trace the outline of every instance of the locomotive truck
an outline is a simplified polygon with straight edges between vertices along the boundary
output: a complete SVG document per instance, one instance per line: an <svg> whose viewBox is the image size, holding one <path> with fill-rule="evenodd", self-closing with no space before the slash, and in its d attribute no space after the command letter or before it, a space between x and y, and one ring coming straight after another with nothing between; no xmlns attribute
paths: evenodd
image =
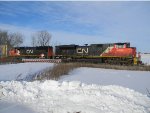
<svg viewBox="0 0 150 113"><path fill-rule="evenodd" d="M9 57L19 58L34 59L32 58L53 59L62 59L63 62L85 62L102 63L115 64L128 65L132 65L132 64L136 65L140 63L141 62L139 57L136 56L136 48L134 47L130 47L130 43L128 42L124 42L126 43L116 43L98 44L92 44L90 45L86 44L83 46L77 45L71 44L73 45L61 45L55 46L55 52L53 52L53 48L52 46L48 46L30 47L17 47L9 51Z"/></svg>

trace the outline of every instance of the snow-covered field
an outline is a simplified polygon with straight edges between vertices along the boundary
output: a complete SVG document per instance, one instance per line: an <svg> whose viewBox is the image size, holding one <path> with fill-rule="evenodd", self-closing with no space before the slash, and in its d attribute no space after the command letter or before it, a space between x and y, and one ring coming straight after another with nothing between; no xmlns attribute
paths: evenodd
<svg viewBox="0 0 150 113"><path fill-rule="evenodd" d="M150 90L150 72L140 71L123 71L106 69L90 68L80 68L76 69L71 72L67 76L63 76L59 81L54 81L50 80L29 82L25 81L11 81L14 80L25 80L30 76L41 71L41 70L49 67L52 68L54 64L44 63L26 63L22 64L18 64L0 65L0 113L150 113L150 98L146 94L146 88Z"/></svg>
<svg viewBox="0 0 150 113"><path fill-rule="evenodd" d="M150 72L148 71L135 71L117 70L109 69L91 68L78 68L69 73L69 75L62 76L60 80L61 81L80 81L87 84L91 84L108 85L116 85L126 87L134 90L144 94L147 94L147 90L145 89L149 89L150 91Z"/></svg>
<svg viewBox="0 0 150 113"><path fill-rule="evenodd" d="M52 67L53 65L53 63L20 63L18 64L12 64L0 65L0 81L4 81L17 80L22 80L22 79L24 80L32 78L32 74L33 75L43 70L44 69L49 68L47 67Z"/></svg>

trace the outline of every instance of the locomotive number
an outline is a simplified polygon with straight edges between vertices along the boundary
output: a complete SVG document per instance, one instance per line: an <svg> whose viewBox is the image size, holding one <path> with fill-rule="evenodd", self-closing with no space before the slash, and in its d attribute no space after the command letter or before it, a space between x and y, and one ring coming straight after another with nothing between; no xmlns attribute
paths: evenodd
<svg viewBox="0 0 150 113"><path fill-rule="evenodd" d="M77 53L88 53L88 48L77 48Z"/></svg>
<svg viewBox="0 0 150 113"><path fill-rule="evenodd" d="M29 54L33 54L33 50L26 50L26 53Z"/></svg>

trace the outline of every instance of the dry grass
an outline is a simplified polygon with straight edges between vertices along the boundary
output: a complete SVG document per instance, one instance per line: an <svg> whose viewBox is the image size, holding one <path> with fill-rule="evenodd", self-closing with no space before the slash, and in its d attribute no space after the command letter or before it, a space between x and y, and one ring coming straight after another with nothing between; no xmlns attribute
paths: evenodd
<svg viewBox="0 0 150 113"><path fill-rule="evenodd" d="M150 71L150 66L124 66L116 65L100 64L84 63L59 63L61 64L57 64L51 69L47 69L38 75L36 76L36 80L41 80L45 79L50 80L48 79L58 80L61 76L66 75L71 71L76 68L83 67L101 68L109 69L124 70L135 70L146 71Z"/></svg>
<svg viewBox="0 0 150 113"><path fill-rule="evenodd" d="M44 71L44 72L37 76L39 77L37 79L41 80L46 79L50 80L49 79L57 80L61 77L59 76L66 75L72 70L78 67L80 67L79 64L71 63L62 63L58 64L55 64L53 68L52 69L48 69Z"/></svg>

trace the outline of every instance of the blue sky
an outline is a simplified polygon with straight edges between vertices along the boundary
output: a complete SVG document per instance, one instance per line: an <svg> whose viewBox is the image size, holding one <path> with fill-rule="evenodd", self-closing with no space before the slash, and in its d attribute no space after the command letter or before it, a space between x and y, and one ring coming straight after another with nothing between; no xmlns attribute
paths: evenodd
<svg viewBox="0 0 150 113"><path fill-rule="evenodd" d="M82 44L89 43L87 44L95 43L99 43L122 42L130 42L132 46L136 46L138 51L145 52L150 52L150 1L144 2L127 2L129 1L116 2L108 1L110 2L98 1L94 2L90 1L86 2L83 1L75 2L74 1L70 2L59 1L54 2L50 1L46 2L37 2L39 1L32 2L28 1L24 2L9 2L11 1L4 2L0 1L0 29L7 30L11 32L21 32L24 36L24 46L27 46L31 44L31 37L34 32L41 30L45 30L49 31L52 35L51 45L64 44Z"/></svg>

